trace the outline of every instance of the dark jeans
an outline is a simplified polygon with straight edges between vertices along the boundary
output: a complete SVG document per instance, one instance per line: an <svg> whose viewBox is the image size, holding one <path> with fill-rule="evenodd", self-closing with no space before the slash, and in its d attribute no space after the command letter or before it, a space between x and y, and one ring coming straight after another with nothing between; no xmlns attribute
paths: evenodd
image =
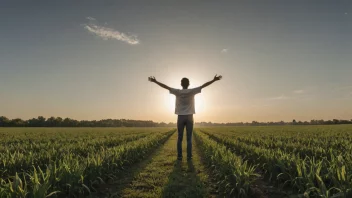
<svg viewBox="0 0 352 198"><path fill-rule="evenodd" d="M190 158L192 157L192 140L193 122L193 116L192 114L190 115L178 115L177 125L178 131L178 139L177 146L178 158L182 158L182 144L184 128L186 125L187 145L187 157Z"/></svg>

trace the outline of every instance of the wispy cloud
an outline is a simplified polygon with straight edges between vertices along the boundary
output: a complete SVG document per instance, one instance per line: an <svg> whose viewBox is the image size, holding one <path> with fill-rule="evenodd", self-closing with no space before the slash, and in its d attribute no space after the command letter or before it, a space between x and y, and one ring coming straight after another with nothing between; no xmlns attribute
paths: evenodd
<svg viewBox="0 0 352 198"><path fill-rule="evenodd" d="M89 20L92 21L96 21L96 19L92 17L89 16L85 18Z"/></svg>
<svg viewBox="0 0 352 198"><path fill-rule="evenodd" d="M105 27L103 26L97 25L97 21L95 18L91 17L87 17L85 18L89 20L89 22L88 24L84 24L84 28L91 33L92 33L101 38L104 40L113 39L125 42L132 45L135 45L140 43L140 41L137 37L136 35L128 35L124 33L118 31L112 28Z"/></svg>
<svg viewBox="0 0 352 198"><path fill-rule="evenodd" d="M230 50L229 49L225 48L221 50L221 53L226 53Z"/></svg>
<svg viewBox="0 0 352 198"><path fill-rule="evenodd" d="M280 95L282 96L272 97L267 99L272 100L285 100L290 98L284 95Z"/></svg>
<svg viewBox="0 0 352 198"><path fill-rule="evenodd" d="M294 90L293 93L297 94L301 94L305 93L305 90L301 90L303 89L299 90Z"/></svg>

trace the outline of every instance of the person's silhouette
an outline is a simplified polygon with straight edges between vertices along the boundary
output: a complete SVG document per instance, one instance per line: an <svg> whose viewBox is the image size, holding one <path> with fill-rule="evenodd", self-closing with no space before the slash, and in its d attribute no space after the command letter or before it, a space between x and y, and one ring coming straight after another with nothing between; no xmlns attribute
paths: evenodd
<svg viewBox="0 0 352 198"><path fill-rule="evenodd" d="M192 140L193 122L194 124L193 118L193 114L195 114L195 107L194 96L199 93L201 93L201 89L211 84L216 81L220 80L222 78L221 74L220 76L215 75L213 79L199 87L191 89L188 89L189 83L190 85L189 81L186 77L181 80L181 85L183 89L175 89L157 81L154 76L149 77L148 80L157 84L163 88L167 89L172 94L176 95L176 101L175 112L178 116L177 125L178 133L177 150L178 154L177 155L177 159L182 160L182 144L184 127L186 126L187 136L187 159L192 159Z"/></svg>

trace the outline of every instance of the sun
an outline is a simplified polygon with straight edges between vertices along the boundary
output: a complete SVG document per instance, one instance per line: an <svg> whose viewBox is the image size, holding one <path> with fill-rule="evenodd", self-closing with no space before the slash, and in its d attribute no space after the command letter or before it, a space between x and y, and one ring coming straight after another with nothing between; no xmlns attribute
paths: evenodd
<svg viewBox="0 0 352 198"><path fill-rule="evenodd" d="M196 94L194 100L195 98L195 109L196 113L199 113L203 111L204 107L204 102L205 104L203 96L200 94ZM168 100L168 104L167 102L168 110L173 112L175 111L175 107L176 97L174 95L170 94L169 93Z"/></svg>
<svg viewBox="0 0 352 198"><path fill-rule="evenodd" d="M204 109L204 99L202 95L203 94L199 94L195 96L195 109L196 113L199 113L203 111Z"/></svg>
<svg viewBox="0 0 352 198"><path fill-rule="evenodd" d="M168 105L167 105L169 110L173 112L175 111L175 105L176 99L175 95L169 94L168 97Z"/></svg>

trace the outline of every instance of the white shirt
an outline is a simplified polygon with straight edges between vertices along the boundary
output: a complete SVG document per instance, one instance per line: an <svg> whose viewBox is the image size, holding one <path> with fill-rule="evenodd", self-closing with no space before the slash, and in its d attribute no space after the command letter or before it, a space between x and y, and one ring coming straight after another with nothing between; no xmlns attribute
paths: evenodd
<svg viewBox="0 0 352 198"><path fill-rule="evenodd" d="M174 94L176 96L175 113L175 114L180 115L186 115L195 114L195 107L194 96L199 93L201 93L201 87L196 87L198 88L188 89L177 89L171 88L170 90L170 94Z"/></svg>

